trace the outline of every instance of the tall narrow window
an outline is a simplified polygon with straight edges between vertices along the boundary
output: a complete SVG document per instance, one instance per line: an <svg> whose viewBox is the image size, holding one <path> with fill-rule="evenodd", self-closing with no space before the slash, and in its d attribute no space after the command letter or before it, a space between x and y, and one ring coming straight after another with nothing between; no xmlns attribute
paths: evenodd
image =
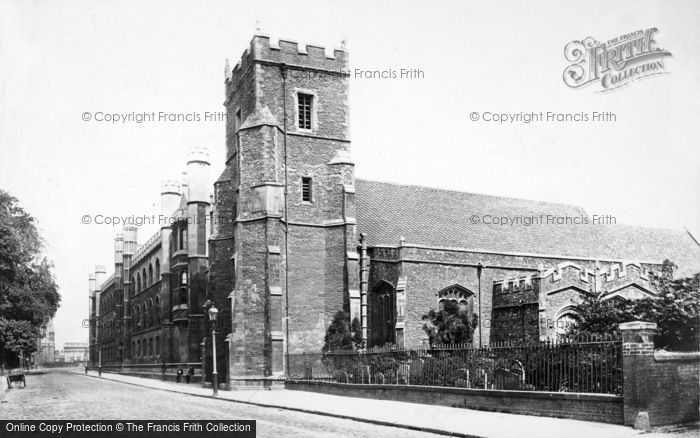
<svg viewBox="0 0 700 438"><path fill-rule="evenodd" d="M312 102L313 96L308 94L298 93L298 127L301 129L311 130L312 124L311 120L312 110Z"/></svg>
<svg viewBox="0 0 700 438"><path fill-rule="evenodd" d="M236 273L236 262L235 258L232 258L231 261L231 283L233 288L235 289Z"/></svg>
<svg viewBox="0 0 700 438"><path fill-rule="evenodd" d="M240 108L236 110L235 117L234 133L235 137L236 152L238 152L240 147L240 138L238 132L239 128L240 130L242 119L241 110Z"/></svg>
<svg viewBox="0 0 700 438"><path fill-rule="evenodd" d="M187 296L188 290L187 286L188 278L187 273L186 271L182 271L180 285L181 283L180 290L180 304L187 304Z"/></svg>
<svg viewBox="0 0 700 438"><path fill-rule="evenodd" d="M181 284L182 286L186 286L187 284L187 273L186 271L182 271L181 276Z"/></svg>
<svg viewBox="0 0 700 438"><path fill-rule="evenodd" d="M312 179L309 177L302 177L302 201L305 202L312 202Z"/></svg>
<svg viewBox="0 0 700 438"><path fill-rule="evenodd" d="M182 250L186 248L186 244L187 230L186 228L182 228L180 229L179 238L179 249Z"/></svg>

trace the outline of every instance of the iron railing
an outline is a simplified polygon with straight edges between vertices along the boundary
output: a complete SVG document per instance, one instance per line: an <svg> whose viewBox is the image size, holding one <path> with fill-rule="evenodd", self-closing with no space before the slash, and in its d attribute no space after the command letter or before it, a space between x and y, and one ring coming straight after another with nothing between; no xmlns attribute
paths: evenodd
<svg viewBox="0 0 700 438"><path fill-rule="evenodd" d="M564 338L524 344L500 343L487 347L477 348L466 345L444 345L421 349L405 349L396 347L367 349L363 351L340 351L292 354L287 355L289 373L285 379L345 383L416 385L492 389L622 394L622 344L620 338L616 336L574 338Z"/></svg>

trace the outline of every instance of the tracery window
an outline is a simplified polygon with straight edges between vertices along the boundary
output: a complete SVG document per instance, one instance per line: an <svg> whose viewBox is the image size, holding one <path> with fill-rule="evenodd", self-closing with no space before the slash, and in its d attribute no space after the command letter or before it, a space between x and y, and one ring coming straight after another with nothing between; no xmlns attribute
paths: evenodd
<svg viewBox="0 0 700 438"><path fill-rule="evenodd" d="M465 287L456 284L440 290L437 294L438 303L441 310L443 309L445 300L453 301L459 304L461 310L468 311L470 306L472 305L472 299L475 294Z"/></svg>

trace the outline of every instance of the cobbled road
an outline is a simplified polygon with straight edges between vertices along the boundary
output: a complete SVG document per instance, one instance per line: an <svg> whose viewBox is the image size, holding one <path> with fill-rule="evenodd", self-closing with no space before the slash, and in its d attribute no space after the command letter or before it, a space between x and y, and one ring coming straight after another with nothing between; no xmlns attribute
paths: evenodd
<svg viewBox="0 0 700 438"><path fill-rule="evenodd" d="M146 388L59 371L27 376L27 388L16 388L6 391L4 400L0 404L0 418L13 420L24 419L49 420L87 419L92 420L177 420L196 419L200 420L249 419L257 420L257 437L353 437L392 438L437 437L441 435L420 432L274 408L267 408L221 400L210 399Z"/></svg>

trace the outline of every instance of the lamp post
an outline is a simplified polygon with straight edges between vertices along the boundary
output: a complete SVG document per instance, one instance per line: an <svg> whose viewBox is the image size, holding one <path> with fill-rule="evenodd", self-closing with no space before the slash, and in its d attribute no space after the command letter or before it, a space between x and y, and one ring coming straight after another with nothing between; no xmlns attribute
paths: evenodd
<svg viewBox="0 0 700 438"><path fill-rule="evenodd" d="M212 377L213 395L215 398L218 394L218 378L216 358L216 341L215 337L216 333L216 321L218 309L212 304L208 311L209 318L212 324L212 367L213 365Z"/></svg>
<svg viewBox="0 0 700 438"><path fill-rule="evenodd" d="M478 292L478 310L479 314L477 319L479 325L478 330L479 328L479 348L483 348L482 339L482 334L483 324L482 320L481 297L481 281L482 271L484 266L480 261L477 265Z"/></svg>

